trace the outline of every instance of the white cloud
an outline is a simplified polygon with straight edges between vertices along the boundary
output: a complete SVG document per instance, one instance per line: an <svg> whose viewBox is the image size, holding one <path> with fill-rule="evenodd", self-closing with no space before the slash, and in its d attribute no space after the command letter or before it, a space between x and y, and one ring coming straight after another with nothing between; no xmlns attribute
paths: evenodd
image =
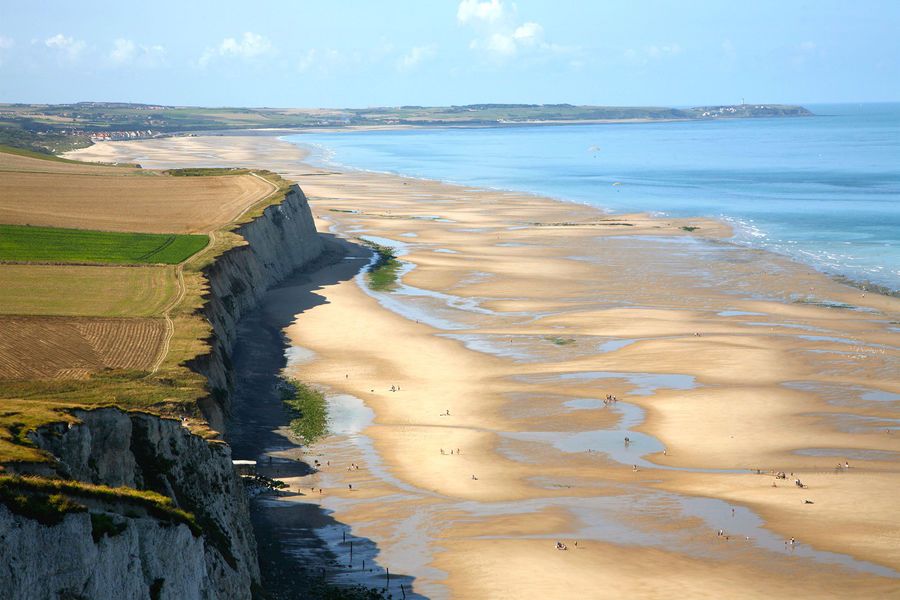
<svg viewBox="0 0 900 600"><path fill-rule="evenodd" d="M528 46L534 46L543 42L543 27L539 24L535 22L527 22L515 29L512 35L513 40L518 44Z"/></svg>
<svg viewBox="0 0 900 600"><path fill-rule="evenodd" d="M473 28L478 35L470 41L469 48L482 53L487 60L497 63L502 63L516 56L529 55L534 58L546 58L562 54L570 54L579 50L574 47L567 47L545 41L543 25L533 21L522 22L517 19L517 8L515 4L504 5L502 0L479 1L475 0L462 0L457 9L457 20L460 24Z"/></svg>
<svg viewBox="0 0 900 600"><path fill-rule="evenodd" d="M126 39L116 39L114 42L114 47L108 56L113 63L120 64L130 62L134 57L136 46L134 42Z"/></svg>
<svg viewBox="0 0 900 600"><path fill-rule="evenodd" d="M436 54L436 45L430 45L413 47L410 52L400 57L397 62L397 66L398 70L404 71L413 69L423 62L432 59Z"/></svg>
<svg viewBox="0 0 900 600"><path fill-rule="evenodd" d="M44 40L45 46L60 53L60 55L70 60L76 60L80 55L86 46L85 42L81 40L77 40L72 37L67 37L60 33Z"/></svg>
<svg viewBox="0 0 900 600"><path fill-rule="evenodd" d="M469 47L474 50L483 50L487 52L488 57L496 61L502 61L521 54L529 53L533 56L537 55L548 56L574 53L576 48L562 46L546 42L544 38L544 28L537 22L526 22L514 28L501 28L481 39L476 38L471 41Z"/></svg>
<svg viewBox="0 0 900 600"><path fill-rule="evenodd" d="M473 0L462 0L459 5L457 11L457 19L460 23L465 24L476 21L481 21L492 23L499 21L504 17L505 9L501 0L489 0L485 1Z"/></svg>
<svg viewBox="0 0 900 600"><path fill-rule="evenodd" d="M119 38L114 41L113 47L108 56L109 60L113 65L120 66L131 64L135 64L149 67L156 66L164 62L166 52L164 47L160 45L140 45L129 39Z"/></svg>
<svg viewBox="0 0 900 600"><path fill-rule="evenodd" d="M238 39L230 37L223 39L219 45L213 48L208 48L199 59L200 66L204 66L216 58L226 58L251 59L273 53L274 48L269 40L262 35L251 32L246 32Z"/></svg>
<svg viewBox="0 0 900 600"><path fill-rule="evenodd" d="M499 33L495 33L489 36L486 41L480 43L475 39L469 46L474 49L483 48L500 57L506 57L513 56L516 52L516 43L512 36Z"/></svg>

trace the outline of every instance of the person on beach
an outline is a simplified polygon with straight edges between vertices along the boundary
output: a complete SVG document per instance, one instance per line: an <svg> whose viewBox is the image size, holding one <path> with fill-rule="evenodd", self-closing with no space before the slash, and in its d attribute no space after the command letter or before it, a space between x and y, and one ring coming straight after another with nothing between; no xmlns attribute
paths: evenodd
<svg viewBox="0 0 900 600"><path fill-rule="evenodd" d="M473 473L471 479L474 480L478 480L478 479Z"/></svg>

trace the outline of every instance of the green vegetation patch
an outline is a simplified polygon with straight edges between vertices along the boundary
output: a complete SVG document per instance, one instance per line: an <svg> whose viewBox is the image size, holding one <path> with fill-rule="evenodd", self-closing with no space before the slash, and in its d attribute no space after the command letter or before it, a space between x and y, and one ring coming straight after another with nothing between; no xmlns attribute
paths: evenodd
<svg viewBox="0 0 900 600"><path fill-rule="evenodd" d="M208 244L208 236L201 235L129 233L12 225L0 225L0 261L16 262L133 264L177 264L203 249Z"/></svg>
<svg viewBox="0 0 900 600"><path fill-rule="evenodd" d="M90 517L92 526L92 538L96 544L105 536L114 537L124 532L127 527L127 522L123 521L118 521L108 514L104 513L91 513Z"/></svg>
<svg viewBox="0 0 900 600"><path fill-rule="evenodd" d="M236 168L201 168L190 168L170 169L163 172L166 174L172 176L188 177L199 176L218 176L241 175L250 173L250 169Z"/></svg>
<svg viewBox="0 0 900 600"><path fill-rule="evenodd" d="M125 487L110 487L71 480L51 479L39 477L0 476L0 500L14 512L46 524L54 524L62 521L66 514L74 512L85 512L88 508L75 500L116 503L126 503L143 509L153 517L171 522L186 524L195 536L201 535L202 531L193 514L177 508L171 499L155 492ZM98 524L101 529L105 528L105 524Z"/></svg>
<svg viewBox="0 0 900 600"><path fill-rule="evenodd" d="M697 230L700 228L697 226L683 226L679 229L681 229L688 232L692 232Z"/></svg>
<svg viewBox="0 0 900 600"><path fill-rule="evenodd" d="M13 485L9 478L2 478L0 482L0 501L13 513L35 520L44 525L52 526L61 522L67 514L87 511L86 507L61 494L34 494Z"/></svg>
<svg viewBox="0 0 900 600"><path fill-rule="evenodd" d="M375 291L381 291L386 292L395 289L400 269L403 265L396 257L394 249L360 238L360 242L374 251L377 256L377 260L368 268L367 278L370 288Z"/></svg>
<svg viewBox="0 0 900 600"><path fill-rule="evenodd" d="M310 386L293 379L284 379L281 389L281 397L285 404L298 416L290 422L291 431L308 444L312 443L327 434L328 422L327 406L324 394Z"/></svg>
<svg viewBox="0 0 900 600"><path fill-rule="evenodd" d="M77 164L86 164L79 161L71 160L56 156L42 149L34 150L16 147L0 144L0 152L10 154L50 161ZM2 134L0 134L0 140L2 140Z"/></svg>
<svg viewBox="0 0 900 600"><path fill-rule="evenodd" d="M551 337L545 337L544 339L558 346L564 346L573 344L577 341L573 338Z"/></svg>

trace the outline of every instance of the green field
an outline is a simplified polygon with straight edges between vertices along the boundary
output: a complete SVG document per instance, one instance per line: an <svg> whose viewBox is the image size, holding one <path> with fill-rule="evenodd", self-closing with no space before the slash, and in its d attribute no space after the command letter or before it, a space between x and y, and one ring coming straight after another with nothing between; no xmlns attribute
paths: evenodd
<svg viewBox="0 0 900 600"><path fill-rule="evenodd" d="M208 235L153 234L91 231L87 230L11 225L0 225L0 261L13 262L130 264L177 264L203 249L208 244Z"/></svg>
<svg viewBox="0 0 900 600"><path fill-rule="evenodd" d="M176 293L176 275L173 266L148 265L144 266L94 265L90 266L64 265L0 264L0 315L45 315L95 317L151 317L160 315Z"/></svg>

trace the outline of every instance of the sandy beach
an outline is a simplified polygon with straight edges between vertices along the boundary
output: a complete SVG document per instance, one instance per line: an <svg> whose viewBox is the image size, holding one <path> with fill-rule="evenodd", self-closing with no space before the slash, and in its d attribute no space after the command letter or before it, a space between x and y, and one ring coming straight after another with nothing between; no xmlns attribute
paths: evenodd
<svg viewBox="0 0 900 600"><path fill-rule="evenodd" d="M589 207L518 193L478 189L372 173L338 172L305 164L306 151L270 136L202 136L130 142L105 142L71 154L74 159L141 163L144 167L233 166L268 168L298 182L311 201L319 230L352 242L359 238L395 247L404 266L393 291L372 291L363 272L354 278L320 278L303 291L317 297L284 329L292 347L288 373L325 391L333 403L334 434L303 452L323 465L313 474L286 478L292 490L322 489L322 494L286 496L282 502L317 502L356 535L374 542L377 566L413 577L402 595L436 598L613 598L729 597L883 598L900 594L900 342L900 300L850 287L778 255L730 244L728 227L717 221L606 214ZM364 250L348 257L364 267ZM331 548L343 559L344 545Z"/></svg>

